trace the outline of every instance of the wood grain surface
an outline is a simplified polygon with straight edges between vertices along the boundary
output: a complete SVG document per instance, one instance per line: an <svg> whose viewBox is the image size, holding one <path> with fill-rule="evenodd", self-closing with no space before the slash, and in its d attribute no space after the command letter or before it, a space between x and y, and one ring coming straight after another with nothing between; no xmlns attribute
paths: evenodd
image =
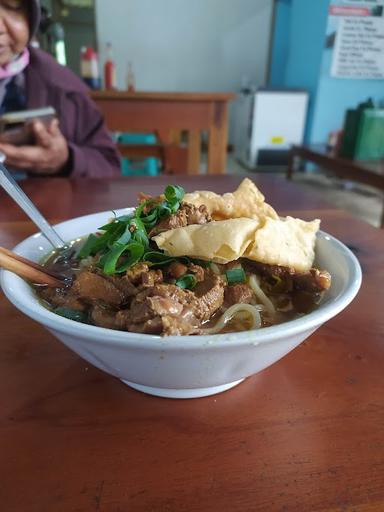
<svg viewBox="0 0 384 512"><path fill-rule="evenodd" d="M278 177L257 177L256 181L270 202L282 213L322 219L322 228L347 244L359 258L363 269L363 287L352 304L280 361L229 391L211 397L183 401L155 398L132 390L116 379L96 369L70 351L42 327L19 312L1 294L0 302L0 510L7 512L185 512L219 511L242 512L383 512L384 505L384 237L382 232L305 193L295 184ZM138 191L158 194L170 178L100 180L33 179L23 182L22 186L48 219L54 222L97 211L134 205ZM0 190L0 245L10 248L37 230ZM177 181L189 191L201 188L222 192L233 190L240 181L238 176L179 177Z"/></svg>

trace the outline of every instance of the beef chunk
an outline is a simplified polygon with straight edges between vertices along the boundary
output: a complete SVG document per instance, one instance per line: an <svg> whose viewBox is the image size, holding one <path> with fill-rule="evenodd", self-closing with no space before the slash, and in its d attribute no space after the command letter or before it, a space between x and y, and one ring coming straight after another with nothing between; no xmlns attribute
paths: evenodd
<svg viewBox="0 0 384 512"><path fill-rule="evenodd" d="M101 327L113 329L119 329L116 321L116 311L102 307L96 303L92 308L90 316L94 324Z"/></svg>
<svg viewBox="0 0 384 512"><path fill-rule="evenodd" d="M39 289L39 294L41 298L51 304L58 307L64 307L75 310L80 311L85 311L86 307L85 303L81 301L76 293L72 289L57 289L49 287Z"/></svg>
<svg viewBox="0 0 384 512"><path fill-rule="evenodd" d="M185 211L187 218L187 225L198 224L204 224L212 220L205 205L202 204L198 207L192 204L186 203L181 203L181 210Z"/></svg>
<svg viewBox="0 0 384 512"><path fill-rule="evenodd" d="M254 296L252 289L248 285L244 284L234 284L225 288L224 297L225 304L229 307L234 304L247 303L251 303Z"/></svg>
<svg viewBox="0 0 384 512"><path fill-rule="evenodd" d="M119 326L129 331L138 332L169 335L190 334L195 333L200 324L192 312L191 305L195 299L194 295L191 291L181 289L173 284L159 284L152 287L149 287L139 292L133 300L129 309L123 310L117 313L116 319Z"/></svg>
<svg viewBox="0 0 384 512"><path fill-rule="evenodd" d="M136 264L127 271L125 277L131 284L137 287L143 287L152 286L163 281L163 274L160 269L156 270L151 270L147 263L142 262Z"/></svg>
<svg viewBox="0 0 384 512"><path fill-rule="evenodd" d="M169 265L168 270L169 273L171 277L177 279L186 273L187 273L188 267L180 262L174 261Z"/></svg>
<svg viewBox="0 0 384 512"><path fill-rule="evenodd" d="M245 269L255 273L260 274L268 278L277 277L283 279L296 274L296 270L294 268L281 266L277 265L270 265L249 260L244 260L240 261Z"/></svg>
<svg viewBox="0 0 384 512"><path fill-rule="evenodd" d="M204 224L211 221L211 218L204 204L197 207L197 206L187 203L181 203L179 210L174 214L173 214L159 222L150 232L149 236L152 237L162 232L193 224Z"/></svg>
<svg viewBox="0 0 384 512"><path fill-rule="evenodd" d="M85 271L78 274L78 275L72 286L72 291L82 299L88 302L97 301L101 301L109 305L118 306L124 302L124 294L109 280L99 275L88 271Z"/></svg>
<svg viewBox="0 0 384 512"><path fill-rule="evenodd" d="M145 273L149 272L149 268L148 264L144 262L141 262L136 264L127 270L126 275L127 279L133 284L136 285L141 283L141 277L143 273Z"/></svg>
<svg viewBox="0 0 384 512"><path fill-rule="evenodd" d="M199 265L192 263L191 262L188 266L188 273L192 273L195 277L197 282L198 281L199 282L204 280L206 275L205 270L204 268Z"/></svg>
<svg viewBox="0 0 384 512"><path fill-rule="evenodd" d="M314 268L311 268L309 272L301 274L294 275L294 285L296 289L303 290L311 292L320 292L329 289L331 282L331 276L327 271Z"/></svg>
<svg viewBox="0 0 384 512"><path fill-rule="evenodd" d="M247 260L243 260L244 266L251 271L258 273L268 278L277 277L283 280L292 278L293 288L313 292L320 292L329 289L331 282L331 276L327 271L314 268L311 268L308 272L302 273L297 272L294 268L286 267L275 265L269 265Z"/></svg>
<svg viewBox="0 0 384 512"><path fill-rule="evenodd" d="M192 306L193 314L202 322L206 321L222 306L224 299L224 282L218 275L213 275L206 278L204 281L198 282L194 289L195 299Z"/></svg>
<svg viewBox="0 0 384 512"><path fill-rule="evenodd" d="M159 269L155 270L150 270L149 272L143 273L141 275L141 285L144 287L153 286L162 282L163 280L163 275L162 270Z"/></svg>
<svg viewBox="0 0 384 512"><path fill-rule="evenodd" d="M183 316L176 318L172 316L162 316L163 331L164 335L185 335L198 334L198 326L199 324L195 318L194 323L191 323L191 316L183 317Z"/></svg>
<svg viewBox="0 0 384 512"><path fill-rule="evenodd" d="M128 279L127 274L122 276L110 276L109 278L114 285L123 293L124 299L124 303L128 302L131 297L135 296L138 292L138 288Z"/></svg>

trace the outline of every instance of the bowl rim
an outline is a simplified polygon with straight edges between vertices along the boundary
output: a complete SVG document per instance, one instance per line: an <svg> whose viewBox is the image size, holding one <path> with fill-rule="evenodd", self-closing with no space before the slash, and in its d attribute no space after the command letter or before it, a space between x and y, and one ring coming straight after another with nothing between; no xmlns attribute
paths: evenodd
<svg viewBox="0 0 384 512"><path fill-rule="evenodd" d="M293 336L309 330L314 330L326 321L335 316L340 312L354 299L358 292L362 281L361 267L357 258L348 247L339 240L326 232L319 230L316 236L323 238L344 254L348 263L351 278L342 293L327 304L321 305L315 310L294 320L256 330L219 334L184 336L169 336L165 337L154 335L115 330L81 323L62 317L50 311L39 303L28 304L21 289L14 296L13 283L29 286L27 282L11 272L2 269L0 273L0 285L8 299L22 312L49 329L76 336L104 345L106 338L110 345L150 348L164 347L164 343L169 348L185 350L189 348L202 346L219 347L233 347L234 342L237 347L251 344L255 345L272 342L283 335L284 337ZM107 210L73 218L54 225L57 230L71 222L85 220L96 215L109 215L112 210ZM41 238L45 239L40 231L28 237L15 246L13 252L23 251L24 247L32 242ZM132 207L113 210L117 213L132 210ZM74 333L74 324L76 324L76 333Z"/></svg>

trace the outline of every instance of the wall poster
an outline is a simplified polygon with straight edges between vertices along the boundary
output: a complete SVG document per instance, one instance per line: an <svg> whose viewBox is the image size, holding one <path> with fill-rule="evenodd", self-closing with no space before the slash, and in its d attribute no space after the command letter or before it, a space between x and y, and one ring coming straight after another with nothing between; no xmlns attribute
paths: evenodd
<svg viewBox="0 0 384 512"><path fill-rule="evenodd" d="M326 47L333 47L333 54L331 68L331 76L339 78L368 79L384 79L384 0L332 0L329 8Z"/></svg>

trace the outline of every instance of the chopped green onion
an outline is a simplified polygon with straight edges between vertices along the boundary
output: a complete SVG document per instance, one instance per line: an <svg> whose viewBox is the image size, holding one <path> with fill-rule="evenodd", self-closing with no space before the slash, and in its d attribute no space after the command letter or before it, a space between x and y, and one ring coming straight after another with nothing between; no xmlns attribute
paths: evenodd
<svg viewBox="0 0 384 512"><path fill-rule="evenodd" d="M175 261L179 261L188 265L190 262L189 258L185 257L174 257L170 256L158 251L148 251L143 255L143 260L153 264L155 266L161 266L169 264Z"/></svg>
<svg viewBox="0 0 384 512"><path fill-rule="evenodd" d="M163 253L156 251L149 251L145 253L143 258L144 260L157 265L165 265L172 262L173 261L175 261L175 258L167 255Z"/></svg>
<svg viewBox="0 0 384 512"><path fill-rule="evenodd" d="M83 323L89 323L88 315L86 313L72 309L64 307L58 307L53 310L53 312L59 315L68 319Z"/></svg>
<svg viewBox="0 0 384 512"><path fill-rule="evenodd" d="M196 277L192 274L184 274L183 276L176 280L175 284L179 287L183 289L192 289L195 287L197 280L196 282Z"/></svg>
<svg viewBox="0 0 384 512"><path fill-rule="evenodd" d="M168 202L172 202L176 201L180 202L183 198L185 194L184 190L181 186L177 186L169 185L165 188L165 190L164 194Z"/></svg>
<svg viewBox="0 0 384 512"><path fill-rule="evenodd" d="M177 211L184 196L184 189L178 186L168 185L164 191L165 200L160 201L152 198L144 201L135 209L134 213L117 217L113 211L114 219L99 228L99 233L89 235L78 255L80 259L98 255L98 266L102 268L105 273L109 275L122 272L139 261L145 260L155 265L165 265L172 262L185 260L189 263L188 258L172 258L161 252L153 251L148 251L150 242L148 235L153 228L159 221L168 217Z"/></svg>
<svg viewBox="0 0 384 512"><path fill-rule="evenodd" d="M125 230L118 240L116 240L115 244L122 244L122 245L126 244L130 241L132 236L132 235L128 225L127 227L126 225Z"/></svg>
<svg viewBox="0 0 384 512"><path fill-rule="evenodd" d="M140 260L144 253L144 249L143 245L137 242L131 242L125 245L116 243L112 249L106 254L103 260L103 270L105 274L110 275L117 273L121 273L125 271L130 267L135 264ZM126 253L126 260L118 267L116 266L119 259Z"/></svg>
<svg viewBox="0 0 384 512"><path fill-rule="evenodd" d="M91 253L99 237L98 237L94 234L90 234L87 239L85 243L79 252L78 255L79 258L87 258Z"/></svg>
<svg viewBox="0 0 384 512"><path fill-rule="evenodd" d="M123 215L118 217L117 216L115 220L121 222L129 222L132 218L133 220L134 215L133 214L129 214L127 215Z"/></svg>
<svg viewBox="0 0 384 512"><path fill-rule="evenodd" d="M241 267L236 268L230 269L225 272L228 284L229 285L239 283L245 283L246 281L246 275L244 271Z"/></svg>

